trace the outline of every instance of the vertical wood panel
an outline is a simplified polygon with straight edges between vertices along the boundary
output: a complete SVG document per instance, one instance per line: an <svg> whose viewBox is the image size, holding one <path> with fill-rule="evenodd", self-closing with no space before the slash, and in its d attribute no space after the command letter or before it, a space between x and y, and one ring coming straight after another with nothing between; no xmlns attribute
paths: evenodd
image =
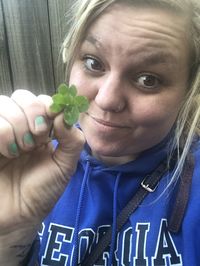
<svg viewBox="0 0 200 266"><path fill-rule="evenodd" d="M65 80L64 66L63 66L61 54L60 53L61 45L67 32L67 22L66 13L73 2L73 0L48 0L49 6L50 29L51 31L51 39L52 49L54 70L56 87Z"/></svg>
<svg viewBox="0 0 200 266"><path fill-rule="evenodd" d="M47 0L2 0L3 6L5 13L5 21L8 37L8 44L9 48L13 79L14 89L29 89L37 94L44 93L52 94L54 91L54 75L52 62L50 38L48 12L48 4Z"/></svg>
<svg viewBox="0 0 200 266"><path fill-rule="evenodd" d="M6 36L5 27L3 19L3 15L2 4L0 0L0 94L5 94L10 95L12 92L12 86L10 74L9 63L9 56L7 48L7 41Z"/></svg>

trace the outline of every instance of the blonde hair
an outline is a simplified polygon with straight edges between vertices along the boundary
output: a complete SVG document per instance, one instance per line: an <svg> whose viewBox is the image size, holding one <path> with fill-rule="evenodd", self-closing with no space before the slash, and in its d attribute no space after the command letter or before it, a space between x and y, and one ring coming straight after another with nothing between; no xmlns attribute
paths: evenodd
<svg viewBox="0 0 200 266"><path fill-rule="evenodd" d="M156 7L166 8L186 16L189 18L190 28L188 39L191 46L191 66L190 79L188 82L188 91L177 118L175 128L175 134L171 146L171 151L177 149L178 162L172 178L171 183L178 178L182 170L187 155L190 151L195 136L200 136L200 1L198 0L122 0L77 0L72 7L70 14L69 12L70 22L70 29L63 43L63 60L66 65L66 78L69 79L70 72L74 59L77 50L80 46L84 38L86 32L93 21L107 8L114 3L125 2L136 5L149 5Z"/></svg>

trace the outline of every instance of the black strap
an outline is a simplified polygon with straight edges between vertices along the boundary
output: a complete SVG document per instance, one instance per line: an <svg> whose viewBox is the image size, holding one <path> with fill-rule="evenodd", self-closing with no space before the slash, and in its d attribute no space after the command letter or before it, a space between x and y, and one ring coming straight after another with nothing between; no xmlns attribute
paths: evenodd
<svg viewBox="0 0 200 266"><path fill-rule="evenodd" d="M142 201L149 192L153 192L156 188L160 179L166 171L167 169L166 162L162 162L156 169L154 172L149 175L142 181L141 185L138 190L134 196L122 210L119 214L117 218L117 226L116 231L119 232L122 227L130 216L137 208ZM88 257L81 263L78 265L85 266L93 266L100 256L109 245L111 241L112 233L112 228L109 228L109 229L105 234L100 240L97 245L92 251Z"/></svg>
<svg viewBox="0 0 200 266"><path fill-rule="evenodd" d="M186 162L180 180L180 182L174 206L170 219L168 227L171 232L176 233L180 230L181 224L186 210L189 197L192 180L193 173L194 167L194 158L192 154L189 154L186 159Z"/></svg>
<svg viewBox="0 0 200 266"><path fill-rule="evenodd" d="M177 195L176 200L169 224L169 230L173 232L177 232L180 228L187 205L191 185L194 166L194 160L192 155L189 155L186 160L186 161L180 181L179 189ZM166 171L168 170L165 161L158 166L154 172L145 178L142 182L140 187L134 196L120 213L117 218L117 227L116 231L119 232L122 227L130 216L137 208L142 201L148 193L154 192L157 186L159 181ZM112 228L110 228L101 239L97 245L87 258L81 263L78 265L85 266L93 266L100 256L109 245L111 241L112 233Z"/></svg>

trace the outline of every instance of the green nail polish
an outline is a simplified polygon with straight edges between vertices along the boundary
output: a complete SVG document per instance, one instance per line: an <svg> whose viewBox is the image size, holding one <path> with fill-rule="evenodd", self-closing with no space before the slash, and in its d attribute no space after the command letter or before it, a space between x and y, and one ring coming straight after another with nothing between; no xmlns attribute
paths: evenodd
<svg viewBox="0 0 200 266"><path fill-rule="evenodd" d="M39 126L45 124L45 120L43 116L38 116L37 118L36 116L35 123L38 127Z"/></svg>
<svg viewBox="0 0 200 266"><path fill-rule="evenodd" d="M47 130L47 124L45 118L42 116L37 116L35 119L35 130L39 132L41 131L42 132L46 130Z"/></svg>
<svg viewBox="0 0 200 266"><path fill-rule="evenodd" d="M26 132L23 138L24 144L28 145L32 145L30 146L34 145L34 141L31 133L28 132L27 134Z"/></svg>
<svg viewBox="0 0 200 266"><path fill-rule="evenodd" d="M15 143L11 143L8 147L10 154L16 156L19 154L18 147L16 143L14 142Z"/></svg>

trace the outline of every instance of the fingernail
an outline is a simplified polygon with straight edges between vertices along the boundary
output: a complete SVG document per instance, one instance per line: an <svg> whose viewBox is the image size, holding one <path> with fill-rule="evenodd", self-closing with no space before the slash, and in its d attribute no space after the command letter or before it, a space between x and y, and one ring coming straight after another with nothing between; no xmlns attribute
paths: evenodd
<svg viewBox="0 0 200 266"><path fill-rule="evenodd" d="M8 149L10 154L14 156L18 156L19 154L19 152L17 144L14 142L10 144L9 143Z"/></svg>
<svg viewBox="0 0 200 266"><path fill-rule="evenodd" d="M46 130L47 126L45 119L43 116L37 116L35 119L35 129L38 130Z"/></svg>
<svg viewBox="0 0 200 266"><path fill-rule="evenodd" d="M32 146L34 145L34 141L31 133L29 132L28 132L24 134L23 140L25 145Z"/></svg>

